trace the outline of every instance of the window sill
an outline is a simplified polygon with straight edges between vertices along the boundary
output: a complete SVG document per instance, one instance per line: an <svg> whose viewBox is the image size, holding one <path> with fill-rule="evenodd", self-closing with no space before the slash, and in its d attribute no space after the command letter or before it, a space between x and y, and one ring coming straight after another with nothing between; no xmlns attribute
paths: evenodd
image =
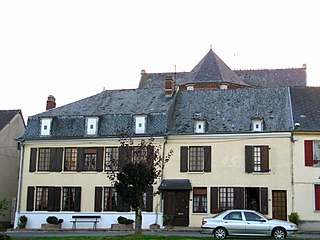
<svg viewBox="0 0 320 240"><path fill-rule="evenodd" d="M271 173L271 171L267 172L254 172L251 174L256 175L270 175Z"/></svg>
<svg viewBox="0 0 320 240"><path fill-rule="evenodd" d="M195 213L194 212L190 214L195 215L202 215L206 214L207 215L209 213L205 212L199 213L201 212L197 213L199 212Z"/></svg>
<svg viewBox="0 0 320 240"><path fill-rule="evenodd" d="M189 174L202 174L206 172L203 171L198 171L200 172L194 171L190 172L186 172Z"/></svg>

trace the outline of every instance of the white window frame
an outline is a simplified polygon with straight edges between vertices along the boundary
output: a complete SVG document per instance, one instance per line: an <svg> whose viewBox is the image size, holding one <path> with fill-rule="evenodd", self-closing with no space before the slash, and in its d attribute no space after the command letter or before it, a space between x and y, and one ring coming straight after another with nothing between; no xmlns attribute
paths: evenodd
<svg viewBox="0 0 320 240"><path fill-rule="evenodd" d="M144 134L146 131L146 120L147 116L145 115L141 115L139 116L135 116L135 133L138 134Z"/></svg>
<svg viewBox="0 0 320 240"><path fill-rule="evenodd" d="M197 133L205 133L205 121L201 120L197 120L195 121L194 132Z"/></svg>
<svg viewBox="0 0 320 240"><path fill-rule="evenodd" d="M259 132L263 131L263 120L261 119L252 119L252 131Z"/></svg>
<svg viewBox="0 0 320 240"><path fill-rule="evenodd" d="M44 118L42 119L41 120L41 135L44 136L50 136L51 132L52 118Z"/></svg>
<svg viewBox="0 0 320 240"><path fill-rule="evenodd" d="M87 128L86 127L87 131L87 135L95 135L97 134L98 124L98 117L88 117L86 122Z"/></svg>

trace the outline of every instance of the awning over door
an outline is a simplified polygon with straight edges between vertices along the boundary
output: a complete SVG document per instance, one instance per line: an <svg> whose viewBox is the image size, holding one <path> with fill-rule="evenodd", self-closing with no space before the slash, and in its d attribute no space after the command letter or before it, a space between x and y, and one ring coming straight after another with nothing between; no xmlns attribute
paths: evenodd
<svg viewBox="0 0 320 240"><path fill-rule="evenodd" d="M192 187L189 179L165 179L164 181L163 179L158 189L161 190L192 190Z"/></svg>

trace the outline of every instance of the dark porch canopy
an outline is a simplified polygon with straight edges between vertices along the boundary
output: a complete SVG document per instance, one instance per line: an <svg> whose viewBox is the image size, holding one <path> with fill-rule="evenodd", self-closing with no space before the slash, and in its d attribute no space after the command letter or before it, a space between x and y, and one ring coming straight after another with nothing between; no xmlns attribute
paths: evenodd
<svg viewBox="0 0 320 240"><path fill-rule="evenodd" d="M189 179L165 179L164 181L163 179L158 189L161 190L192 190L192 187Z"/></svg>

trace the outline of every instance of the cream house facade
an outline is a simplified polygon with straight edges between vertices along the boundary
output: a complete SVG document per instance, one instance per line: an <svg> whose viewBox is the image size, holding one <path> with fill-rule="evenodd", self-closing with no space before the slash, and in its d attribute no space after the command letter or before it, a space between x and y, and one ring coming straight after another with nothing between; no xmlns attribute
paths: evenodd
<svg viewBox="0 0 320 240"><path fill-rule="evenodd" d="M20 158L21 151L20 150L17 139L22 136L25 128L25 126L22 114L20 110L0 110L0 183L0 199L6 199L9 203L9 210L4 212L5 216L0 216L0 222L4 227L8 227L13 224L14 220L15 212L15 206L17 194L18 186L18 178Z"/></svg>
<svg viewBox="0 0 320 240"><path fill-rule="evenodd" d="M305 68L255 71L233 71L211 50L194 68L191 72L173 73L148 73L142 71L138 89L109 90L76 102L57 108L53 108L29 118L27 129L21 140L23 146L18 201L17 216L24 215L28 217L27 228L40 228L48 216L54 215L64 219L62 228L72 228L72 215L100 215L98 228L110 228L112 223L116 223L118 215L133 218L134 213L114 190L108 180L106 166L111 156L116 157L120 167L122 157L117 135L124 132L129 133L137 143L142 139L155 138L155 143L161 146L164 154L172 149L175 153L163 170L163 178L144 195L145 204L142 227L147 228L152 224L199 227L201 223L201 218L229 208L248 208L255 209L273 218L287 219L288 214L294 211L302 198L296 191L295 173L300 171L297 157L303 151L294 139L296 133L292 91L298 86L305 86ZM316 215L305 215L307 220L317 219ZM90 224L83 223L82 228L91 228ZM159 190L161 195L152 195Z"/></svg>

